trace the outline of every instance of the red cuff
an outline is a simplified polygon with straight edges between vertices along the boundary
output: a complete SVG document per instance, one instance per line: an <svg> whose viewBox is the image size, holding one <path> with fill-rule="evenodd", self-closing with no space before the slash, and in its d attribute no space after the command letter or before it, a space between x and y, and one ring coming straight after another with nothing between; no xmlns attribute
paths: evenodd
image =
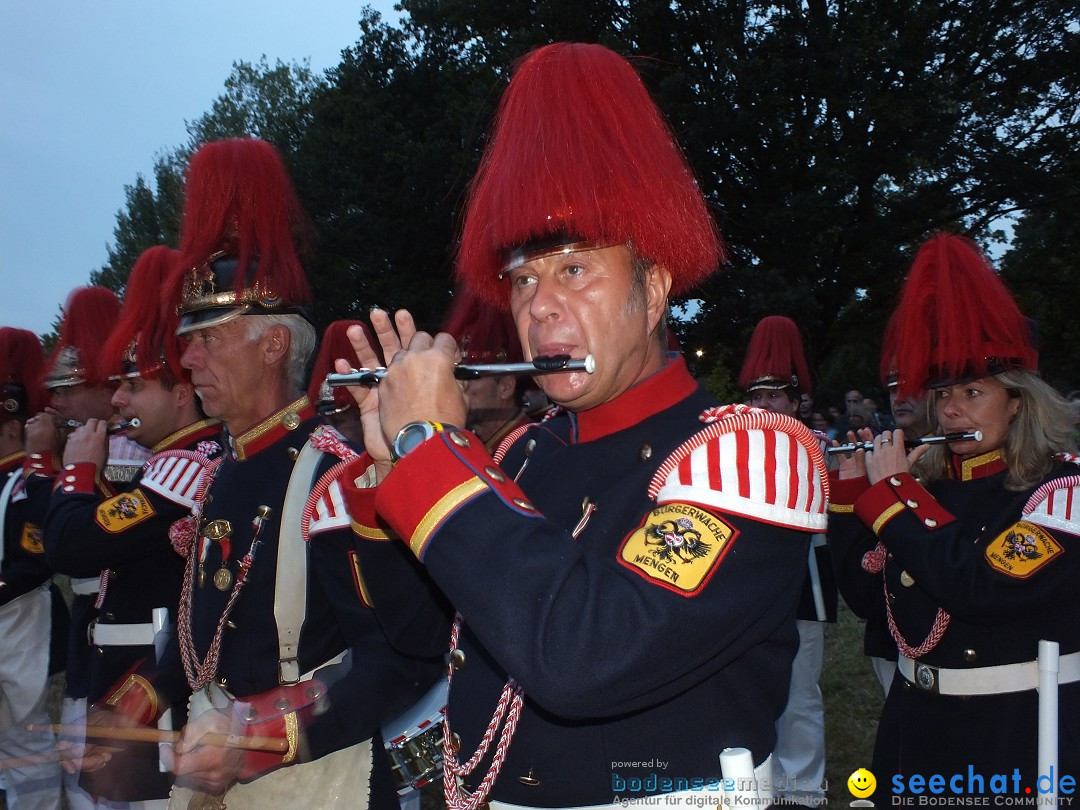
<svg viewBox="0 0 1080 810"><path fill-rule="evenodd" d="M508 506L530 516L536 516L537 512L521 490L496 464L480 439L468 431L455 429L437 434L401 460L378 488L375 501L378 512L421 560L431 538L448 517L464 504L489 491L498 495Z"/></svg>
<svg viewBox="0 0 1080 810"><path fill-rule="evenodd" d="M829 497L828 512L833 513L850 513L854 511L854 505L860 496L868 490L870 486L868 478L864 476L840 480L838 470L829 472Z"/></svg>
<svg viewBox="0 0 1080 810"><path fill-rule="evenodd" d="M888 522L904 511L910 511L930 531L936 530L954 521L954 516L942 507L939 502L908 473L886 477L872 486L855 502L855 511L859 518L879 536Z"/></svg>
<svg viewBox="0 0 1080 810"><path fill-rule="evenodd" d="M140 660L117 684L94 705L108 706L129 718L138 724L147 726L155 723L162 713L156 690L146 678L135 673L142 663Z"/></svg>
<svg viewBox="0 0 1080 810"><path fill-rule="evenodd" d="M313 717L317 705L327 690L318 680L308 680L297 684L282 686L236 703L244 730L244 736L250 742L264 743L269 750L245 750L244 761L238 777L240 781L248 781L268 772L297 761L299 751L300 731ZM283 740L288 746L281 746Z"/></svg>
<svg viewBox="0 0 1080 810"><path fill-rule="evenodd" d="M393 539L393 533L378 516L375 504L377 490L375 486L361 486L357 483L370 476L373 484L374 474L373 463L369 455L364 453L349 463L339 478L342 491L351 520L354 533L362 539L377 541L387 541Z"/></svg>
<svg viewBox="0 0 1080 810"><path fill-rule="evenodd" d="M71 494L96 494L96 466L91 462L78 462L80 463L66 465L63 471L57 476L53 491L60 491Z"/></svg>
<svg viewBox="0 0 1080 810"><path fill-rule="evenodd" d="M23 471L26 476L33 475L37 475L45 477L52 477L59 471L60 467L58 460L52 452L27 454L23 462Z"/></svg>

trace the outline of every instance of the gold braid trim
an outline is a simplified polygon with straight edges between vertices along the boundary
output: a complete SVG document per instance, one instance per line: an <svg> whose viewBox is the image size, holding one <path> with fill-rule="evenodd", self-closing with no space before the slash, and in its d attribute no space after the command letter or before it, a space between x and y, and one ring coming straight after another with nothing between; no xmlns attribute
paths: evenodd
<svg viewBox="0 0 1080 810"><path fill-rule="evenodd" d="M286 737L288 744L288 749L282 760L282 764L290 764L297 758L299 743L299 730L297 712L290 712L284 716Z"/></svg>

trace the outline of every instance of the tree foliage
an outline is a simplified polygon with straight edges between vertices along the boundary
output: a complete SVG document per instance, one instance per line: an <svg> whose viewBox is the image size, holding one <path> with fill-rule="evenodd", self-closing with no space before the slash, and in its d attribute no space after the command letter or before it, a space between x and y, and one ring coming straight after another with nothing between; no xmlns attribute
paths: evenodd
<svg viewBox="0 0 1080 810"><path fill-rule="evenodd" d="M633 58L684 147L730 247L729 266L701 287L677 331L686 348L704 352L695 362L701 374L728 381L737 370L752 326L765 314L791 315L803 328L812 362L819 370L819 399L875 384L880 335L915 246L942 227L964 231L989 244L1005 216L1019 216L1016 258L1006 261L1015 288L1035 297L1038 271L1052 256L1064 280L1076 277L1075 251L1062 250L1057 233L1076 231L1080 10L1063 0L944 0L757 2L749 0L402 0L403 22L395 27L366 9L356 42L322 81L298 65L239 64L211 111L189 127L191 142L169 157L151 206L138 182L118 223L115 267L120 277L133 249L152 233L156 215L162 239L174 235L180 170L191 148L208 139L245 132L265 137L283 150L320 236L308 265L320 316L326 321L377 305L410 307L427 326L438 325L453 287L452 259L465 194L484 142L488 123L515 59L534 46L557 40L600 41ZM1062 364L1052 375L1080 379L1076 360L1043 350L1047 363ZM1076 297L1023 299L1042 316Z"/></svg>

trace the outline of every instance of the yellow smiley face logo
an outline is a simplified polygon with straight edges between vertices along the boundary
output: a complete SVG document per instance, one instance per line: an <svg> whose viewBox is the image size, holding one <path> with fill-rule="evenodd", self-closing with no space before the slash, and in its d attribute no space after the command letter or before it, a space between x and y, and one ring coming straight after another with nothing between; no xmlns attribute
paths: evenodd
<svg viewBox="0 0 1080 810"><path fill-rule="evenodd" d="M876 788L876 779L873 773L864 768L860 768L851 774L847 782L850 793L857 798L865 798L873 794Z"/></svg>

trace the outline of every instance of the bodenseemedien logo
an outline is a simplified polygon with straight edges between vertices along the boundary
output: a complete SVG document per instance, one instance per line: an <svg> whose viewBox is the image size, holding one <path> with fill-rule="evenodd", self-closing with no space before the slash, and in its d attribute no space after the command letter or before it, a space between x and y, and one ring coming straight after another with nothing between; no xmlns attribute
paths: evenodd
<svg viewBox="0 0 1080 810"><path fill-rule="evenodd" d="M873 773L865 768L859 768L850 775L847 783L849 791L855 799L850 803L850 807L875 807L874 803L868 799L876 791L877 781Z"/></svg>

